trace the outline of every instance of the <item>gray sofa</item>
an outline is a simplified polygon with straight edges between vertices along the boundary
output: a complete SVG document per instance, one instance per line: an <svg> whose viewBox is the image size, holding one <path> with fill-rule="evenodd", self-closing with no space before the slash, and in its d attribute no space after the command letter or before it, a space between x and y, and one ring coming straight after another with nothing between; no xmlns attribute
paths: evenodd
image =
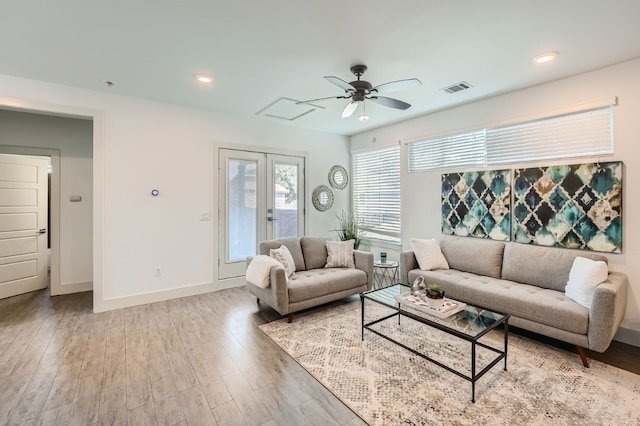
<svg viewBox="0 0 640 426"><path fill-rule="evenodd" d="M446 296L482 307L511 315L510 323L514 326L576 345L584 366L589 367L584 348L603 353L610 344L625 314L628 282L627 275L617 272L610 272L607 280L596 288L591 308L587 309L566 296L564 292L574 259L578 256L607 261L606 257L594 253L529 245L511 242L502 242L465 237L440 236L439 241L441 249L451 269L447 270L442 269L427 271L420 270L413 251L403 251L400 256L400 282L411 284L418 276L423 276L426 283L438 283L444 288Z"/></svg>
<svg viewBox="0 0 640 426"><path fill-rule="evenodd" d="M326 247L326 243L330 238L304 236L300 238L287 238L275 240L264 241L259 244L259 254L269 255L270 250L285 245L291 253L296 266L296 272L287 280L284 268L279 266L271 268L270 279L270 285L266 288L262 288L247 282L247 290L258 298L258 302L263 301L283 315L288 315L288 321L292 321L295 312L366 291L372 289L374 272L374 259L372 253L354 250L355 268L325 268L328 254ZM252 260L248 258L247 264Z"/></svg>

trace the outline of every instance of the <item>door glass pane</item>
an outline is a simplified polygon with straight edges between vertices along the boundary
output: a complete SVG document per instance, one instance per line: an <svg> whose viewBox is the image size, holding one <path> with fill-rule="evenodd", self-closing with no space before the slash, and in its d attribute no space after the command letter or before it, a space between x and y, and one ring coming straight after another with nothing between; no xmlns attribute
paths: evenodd
<svg viewBox="0 0 640 426"><path fill-rule="evenodd" d="M275 203L274 224L275 228L274 232L275 238L298 237L298 166L291 164L280 164L276 163L274 166L274 189Z"/></svg>
<svg viewBox="0 0 640 426"><path fill-rule="evenodd" d="M227 261L243 260L248 256L256 255L257 239L257 204L256 183L257 161L229 159L227 168L228 196L227 224L228 246Z"/></svg>

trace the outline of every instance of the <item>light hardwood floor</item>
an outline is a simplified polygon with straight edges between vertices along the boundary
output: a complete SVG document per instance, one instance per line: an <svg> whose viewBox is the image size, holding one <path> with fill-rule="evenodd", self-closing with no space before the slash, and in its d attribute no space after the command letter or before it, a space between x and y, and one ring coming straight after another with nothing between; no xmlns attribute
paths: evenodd
<svg viewBox="0 0 640 426"><path fill-rule="evenodd" d="M47 290L30 293L0 301L0 424L55 425L330 425L363 425L362 421L256 327L261 324L279 318L271 308L256 305L256 299L242 287L201 295L96 314L92 313L92 293L50 297Z"/></svg>

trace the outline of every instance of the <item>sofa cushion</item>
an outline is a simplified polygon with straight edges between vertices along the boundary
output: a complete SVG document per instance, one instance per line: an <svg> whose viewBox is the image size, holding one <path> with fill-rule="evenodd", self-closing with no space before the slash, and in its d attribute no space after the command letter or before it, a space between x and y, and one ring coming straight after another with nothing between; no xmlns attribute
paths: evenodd
<svg viewBox="0 0 640 426"><path fill-rule="evenodd" d="M444 289L447 297L467 302L499 312L511 314L519 317L570 332L581 334L587 334L589 322L589 312L561 292L506 280L492 278L454 270L421 271L416 269L409 273L409 280L415 279L419 275L424 276L427 283L439 283Z"/></svg>
<svg viewBox="0 0 640 426"><path fill-rule="evenodd" d="M411 238L410 242L420 269L424 270L443 269L449 269L448 263L441 250L439 243L434 239L423 239Z"/></svg>
<svg viewBox="0 0 640 426"><path fill-rule="evenodd" d="M287 277L290 277L296 270L294 261L290 252L286 246L282 244L282 246L276 249L270 249L270 257L274 259L280 263L284 267Z"/></svg>
<svg viewBox="0 0 640 426"><path fill-rule="evenodd" d="M326 268L355 268L354 257L353 253L355 240L348 240L346 241L326 241L327 253L328 254Z"/></svg>
<svg viewBox="0 0 640 426"><path fill-rule="evenodd" d="M442 251L451 269L483 275L495 278L501 278L504 243L497 241L480 239L471 237L446 236L444 235L439 238Z"/></svg>
<svg viewBox="0 0 640 426"><path fill-rule="evenodd" d="M293 303L320 297L325 295L366 285L367 281L367 273L359 269L343 268L324 268L297 272L289 279L288 286L289 302Z"/></svg>
<svg viewBox="0 0 640 426"><path fill-rule="evenodd" d="M331 241L331 237L312 237L304 236L300 238L300 243L305 263L306 269L310 270L311 269L324 268L327 262L327 254L326 241Z"/></svg>
<svg viewBox="0 0 640 426"><path fill-rule="evenodd" d="M598 261L607 261L606 256L564 249L529 245L520 243L511 242L506 244L502 269L502 279L509 280L564 292L574 260L578 256Z"/></svg>
<svg viewBox="0 0 640 426"><path fill-rule="evenodd" d="M285 245L289 250L294 260L297 271L304 270L306 269L299 238L295 237L285 238L281 239L264 241L259 244L259 254L264 255L270 255L270 250L278 248L282 245Z"/></svg>
<svg viewBox="0 0 640 426"><path fill-rule="evenodd" d="M590 310L591 308L593 297L596 287L607 279L608 275L608 268L606 263L602 261L596 261L579 256L575 258L571 269L568 282L564 293L570 298Z"/></svg>

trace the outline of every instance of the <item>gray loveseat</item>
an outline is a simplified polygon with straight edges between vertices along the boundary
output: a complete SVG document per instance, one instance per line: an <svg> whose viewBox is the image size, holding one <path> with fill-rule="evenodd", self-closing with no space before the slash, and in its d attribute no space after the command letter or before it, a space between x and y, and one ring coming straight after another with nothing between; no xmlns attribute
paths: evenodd
<svg viewBox="0 0 640 426"><path fill-rule="evenodd" d="M330 241L330 238L313 237L288 238L264 241L259 244L259 254L269 255L270 250L285 245L291 253L296 266L296 272L287 280L284 268L279 266L271 268L270 277L270 285L266 288L261 288L247 281L247 290L258 298L258 302L264 301L282 315L288 315L288 321L292 321L295 312L366 291L371 289L373 284L374 264L373 254L366 252L354 250L355 268L325 268L327 257L326 241Z"/></svg>
<svg viewBox="0 0 640 426"><path fill-rule="evenodd" d="M628 280L626 274L610 271L607 280L596 288L591 308L587 309L566 296L564 292L574 259L578 256L607 261L606 257L592 253L507 242L502 242L465 237L440 236L439 241L441 249L451 269L420 270L413 251L403 251L400 256L400 282L411 284L418 276L424 276L426 283L440 283L448 297L511 315L510 323L514 326L576 345L584 366L588 366L584 347L599 352L604 352L610 344L625 314Z"/></svg>

